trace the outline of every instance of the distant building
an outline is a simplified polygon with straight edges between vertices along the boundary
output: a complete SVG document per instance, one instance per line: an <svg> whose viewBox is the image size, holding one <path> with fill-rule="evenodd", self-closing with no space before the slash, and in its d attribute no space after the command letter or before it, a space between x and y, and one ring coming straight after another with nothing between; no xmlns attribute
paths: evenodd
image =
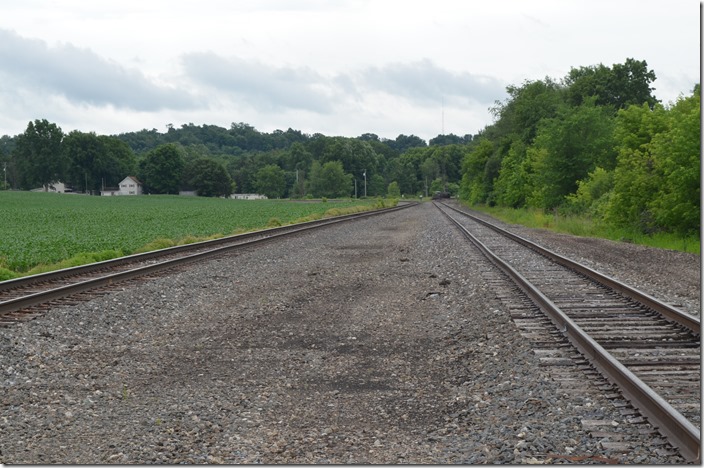
<svg viewBox="0 0 704 468"><path fill-rule="evenodd" d="M142 184L136 177L132 176L128 176L119 183L119 187L115 188L106 188L101 191L101 196L130 195L141 195L143 192Z"/></svg>
<svg viewBox="0 0 704 468"><path fill-rule="evenodd" d="M71 193L74 191L69 187L68 187L62 182L53 182L40 188L36 188L31 190L33 192L40 192L61 193Z"/></svg>
<svg viewBox="0 0 704 468"><path fill-rule="evenodd" d="M257 200L268 199L268 197L264 195L256 194L231 194L230 197L231 199L244 200Z"/></svg>

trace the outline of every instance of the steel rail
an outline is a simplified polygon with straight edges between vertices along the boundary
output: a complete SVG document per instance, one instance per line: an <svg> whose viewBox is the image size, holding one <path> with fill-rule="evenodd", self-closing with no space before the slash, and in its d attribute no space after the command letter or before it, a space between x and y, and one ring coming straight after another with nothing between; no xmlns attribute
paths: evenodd
<svg viewBox="0 0 704 468"><path fill-rule="evenodd" d="M392 208L352 214L328 219L323 222L313 222L297 224L292 230L290 226L286 226L286 231L279 228L269 229L247 233L244 237L253 237L257 235L270 234L266 236L235 244L218 247L205 251L161 262L86 280L6 301L0 303L0 316L15 311L51 301L60 298L105 286L118 282L149 274L224 253L307 231L324 227L343 222L387 213L407 208L416 204L408 204ZM76 269L82 267L75 267L70 269L59 270L48 276L49 280L76 274ZM135 256L141 259L162 256L172 252L174 248L151 252L145 257L141 257L142 253L131 257L134 261ZM121 260L101 262L101 268L127 263ZM93 271L96 264L87 265L86 271ZM222 238L216 240L215 244L220 244L224 242ZM234 238L243 239L239 236L230 236L230 241ZM190 244L182 247L191 247L196 244ZM207 241L199 244L205 244L212 241ZM64 275L57 274L64 271Z"/></svg>
<svg viewBox="0 0 704 468"><path fill-rule="evenodd" d="M549 299L516 270L496 255L464 227L464 226L435 204L438 208L487 258L510 278L550 319L553 323L592 365L606 378L620 389L626 399L645 416L672 445L678 448L686 459L701 464L701 442L700 431L666 401L617 360L583 330Z"/></svg>
<svg viewBox="0 0 704 468"><path fill-rule="evenodd" d="M489 222L464 211L443 203L443 206L462 214L502 234L559 264L577 272L655 311L668 320L686 328L695 334L700 336L700 320L639 290L563 256L518 235L503 229Z"/></svg>
<svg viewBox="0 0 704 468"><path fill-rule="evenodd" d="M162 257L170 254L183 252L249 239L253 237L272 235L297 229L308 226L313 227L331 224L359 217L370 216L394 211L415 205L415 203L409 203L404 205L384 209L339 216L289 225L265 229L203 241L156 250L78 266L8 280L0 281L0 292L37 283L50 281L136 262Z"/></svg>

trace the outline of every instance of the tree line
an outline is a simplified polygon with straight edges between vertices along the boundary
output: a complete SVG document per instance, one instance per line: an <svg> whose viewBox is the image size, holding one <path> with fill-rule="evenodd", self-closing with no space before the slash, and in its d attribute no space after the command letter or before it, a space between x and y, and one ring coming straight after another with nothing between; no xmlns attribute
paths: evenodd
<svg viewBox="0 0 704 468"><path fill-rule="evenodd" d="M197 126L191 123L178 128L169 125L163 134L154 129L108 136L76 131L65 134L57 125L46 120L30 121L24 134L0 137L0 160L7 172L9 189L30 189L62 181L78 192L97 193L107 187L114 187L127 175L138 176L147 193L166 194L187 190L202 196L226 196L232 193L260 193L272 198L386 196L390 185L394 195L422 195L433 191L450 190L456 193L459 188L461 162L473 136L440 135L428 142L414 135L400 135L391 141L370 133L353 138L317 134L308 135L296 130L261 132L246 123L233 123L229 129L211 125Z"/></svg>
<svg viewBox="0 0 704 468"><path fill-rule="evenodd" d="M645 61L627 59L625 63L574 68L559 82L549 78L507 87L509 97L492 108L496 121L484 129L475 140L476 145L463 162L460 196L471 203L520 208L529 207L569 214L587 215L611 225L636 229L644 233L670 231L684 234L697 233L700 227L700 85L695 85L691 95L681 97L672 105L664 106L653 97L651 83L657 78Z"/></svg>

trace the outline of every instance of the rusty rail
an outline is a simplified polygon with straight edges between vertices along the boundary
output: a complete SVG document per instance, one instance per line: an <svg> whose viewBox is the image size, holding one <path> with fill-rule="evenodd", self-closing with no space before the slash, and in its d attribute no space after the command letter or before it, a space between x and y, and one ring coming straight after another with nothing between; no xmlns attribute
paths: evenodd
<svg viewBox="0 0 704 468"><path fill-rule="evenodd" d="M584 331L549 299L516 270L496 255L474 236L460 223L443 210L438 207L443 214L458 227L462 234L476 246L487 258L510 278L550 319L553 323L594 367L611 382L619 387L624 396L641 412L660 433L667 437L671 444L679 449L685 458L696 463L701 463L701 441L700 430L696 427L640 379L625 367ZM628 291L628 296L640 303L642 298L635 289L623 285L618 289ZM479 219L483 223L503 234L508 232ZM563 265L575 263L555 254ZM536 244L522 239L531 245L530 249L546 250ZM677 311L671 318L675 319L687 314ZM697 334L699 329L699 321L694 318ZM472 217L463 211L448 207L465 215ZM655 299L647 296L646 300L660 303ZM589 269L590 274L601 275ZM665 309L672 308L663 304Z"/></svg>

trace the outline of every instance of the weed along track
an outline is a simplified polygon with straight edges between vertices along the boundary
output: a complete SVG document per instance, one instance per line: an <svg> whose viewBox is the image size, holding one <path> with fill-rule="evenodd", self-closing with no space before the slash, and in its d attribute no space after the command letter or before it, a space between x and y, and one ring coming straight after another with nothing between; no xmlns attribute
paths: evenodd
<svg viewBox="0 0 704 468"><path fill-rule="evenodd" d="M353 220L403 208L409 205L399 207L340 216L333 218L274 228L173 247L72 268L0 282L0 326L6 326L19 321L35 318L48 308L47 304L51 301L62 301L67 303L92 297L91 294L99 294L101 290L132 279L149 276L193 262L232 252L236 250L261 244L274 239L323 227L340 222Z"/></svg>
<svg viewBox="0 0 704 468"><path fill-rule="evenodd" d="M599 372L676 447L691 461L700 462L701 377L700 323L698 319L633 288L569 260L458 209L436 204L449 219L503 271L517 284L522 294L530 298L533 307L526 307L524 313L512 315L523 328L557 330L577 349L588 363ZM562 366L565 360L560 353L554 362ZM540 350L550 360L550 348ZM544 314L535 314L536 306Z"/></svg>
<svg viewBox="0 0 704 468"><path fill-rule="evenodd" d="M256 248L241 238L237 255L213 253L207 258L149 276L147 281L134 279L41 304L35 320L14 319L12 326L0 327L0 463L49 464L167 464L190 463L247 464L494 464L577 463L687 464L683 451L671 445L617 388L572 347L568 335L548 325L550 320L430 202L290 235L273 236L280 231L259 232L258 238L277 239ZM634 350L624 345L645 340L633 332L618 343L634 360L646 355L644 346ZM675 351L678 337L665 351ZM670 383L686 380L679 373ZM590 302L602 294L593 289Z"/></svg>

